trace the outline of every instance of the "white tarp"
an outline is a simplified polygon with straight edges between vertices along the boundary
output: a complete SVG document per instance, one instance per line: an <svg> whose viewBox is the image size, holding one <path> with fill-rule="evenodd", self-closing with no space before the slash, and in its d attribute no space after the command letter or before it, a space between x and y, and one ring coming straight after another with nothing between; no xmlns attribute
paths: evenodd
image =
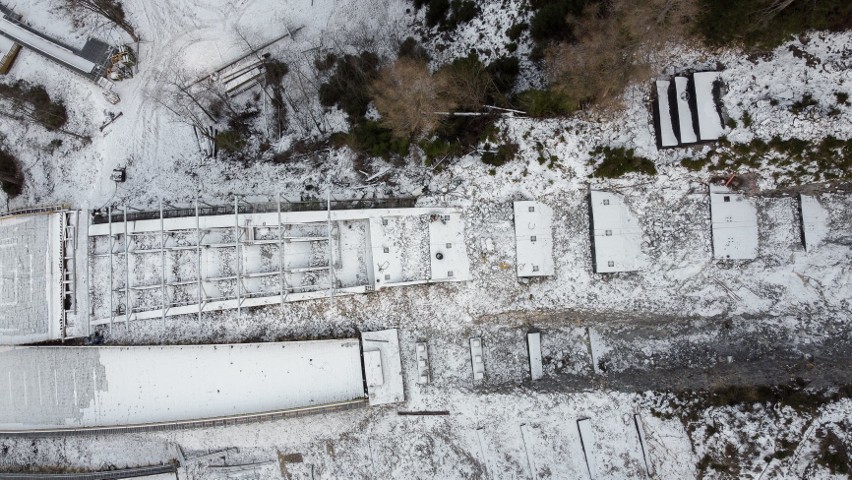
<svg viewBox="0 0 852 480"><path fill-rule="evenodd" d="M713 71L711 72L698 72L693 75L694 89L695 89L699 134L701 140L717 140L724 134L725 128L722 122L719 108L713 95L713 90L714 84L719 78L720 72Z"/></svg>
<svg viewBox="0 0 852 480"><path fill-rule="evenodd" d="M686 77L676 77L675 80L678 116L680 135L680 141L682 144L695 143L697 139L693 122L692 111L689 103L691 94L688 88L690 80Z"/></svg>
<svg viewBox="0 0 852 480"><path fill-rule="evenodd" d="M656 81L658 112L659 110L660 138L661 146L668 147L677 146L679 143L673 127L673 120L671 116L671 107L669 101L668 90L670 85L670 81Z"/></svg>

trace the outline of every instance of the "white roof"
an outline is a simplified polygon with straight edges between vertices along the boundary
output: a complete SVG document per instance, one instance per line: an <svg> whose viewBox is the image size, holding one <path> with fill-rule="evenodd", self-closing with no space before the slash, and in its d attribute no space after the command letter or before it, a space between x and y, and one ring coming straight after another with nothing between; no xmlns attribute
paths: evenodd
<svg viewBox="0 0 852 480"><path fill-rule="evenodd" d="M534 381L543 378L543 367L541 350L540 333L538 332L532 332L527 334L527 339L530 367L531 377Z"/></svg>
<svg viewBox="0 0 852 480"><path fill-rule="evenodd" d="M718 106L713 96L713 88L714 82L718 80L720 76L720 72L713 71L711 72L698 72L693 75L697 109L699 134L701 140L716 140L724 134L725 128L722 122Z"/></svg>
<svg viewBox="0 0 852 480"><path fill-rule="evenodd" d="M79 56L74 52L16 24L3 15L0 19L0 32L15 40L28 48L35 50L46 56L51 57L64 63L85 73L90 73L95 69L96 65L90 61Z"/></svg>
<svg viewBox="0 0 852 480"><path fill-rule="evenodd" d="M543 203L532 201L516 201L514 205L514 216L517 264L517 276L522 277L549 276L554 274L552 226L553 210Z"/></svg>
<svg viewBox="0 0 852 480"><path fill-rule="evenodd" d="M62 294L61 289L62 276L59 270L61 239L61 213L41 213L0 218L0 306L0 344L18 344L33 343L62 338L61 325Z"/></svg>
<svg viewBox="0 0 852 480"><path fill-rule="evenodd" d="M711 215L714 258L720 259L742 260L756 258L758 253L758 239L757 212L756 208L744 195L734 192L723 185L711 184L710 190Z"/></svg>
<svg viewBox="0 0 852 480"><path fill-rule="evenodd" d="M370 361L373 366L376 362L376 353L370 352L378 352L380 360L380 367L382 375L382 383L368 386L369 402L371 406L403 402L405 399L403 378L398 333L396 329L362 333L362 346L365 362ZM369 369L376 369L370 365Z"/></svg>
<svg viewBox="0 0 852 480"><path fill-rule="evenodd" d="M72 429L166 423L271 412L352 401L364 397L360 350L358 339L335 340L252 344L125 347L10 347L0 351L0 372L4 372L3 383L12 387L0 397L0 431Z"/></svg>
<svg viewBox="0 0 852 480"><path fill-rule="evenodd" d="M816 198L811 196L801 195L800 200L801 204L802 232L804 247L806 251L811 251L823 242L829 231L829 218L827 210L822 206Z"/></svg>
<svg viewBox="0 0 852 480"><path fill-rule="evenodd" d="M660 80L656 82L658 110L659 110L660 136L661 146L666 147L677 146L679 142L673 127L673 120L671 117L671 107L669 101L668 90L670 85L669 81Z"/></svg>
<svg viewBox="0 0 852 480"><path fill-rule="evenodd" d="M678 116L680 136L680 144L696 143L697 139L693 122L692 112L689 101L690 93L688 88L690 80L686 77L676 77L675 80Z"/></svg>
<svg viewBox="0 0 852 480"><path fill-rule="evenodd" d="M368 388L375 387L380 387L384 382L384 378L382 364L381 351L377 350L370 351L365 351L363 355L366 380Z"/></svg>
<svg viewBox="0 0 852 480"><path fill-rule="evenodd" d="M464 220L461 213L448 212L432 214L429 225L429 237L431 269L430 281L434 282L443 281L466 281L470 279L469 262L466 250L464 231Z"/></svg>
<svg viewBox="0 0 852 480"><path fill-rule="evenodd" d="M608 192L592 190L591 197L595 267L596 273L604 273L627 272L639 270L644 262L644 258L641 247L643 233L636 216L626 204L620 195Z"/></svg>

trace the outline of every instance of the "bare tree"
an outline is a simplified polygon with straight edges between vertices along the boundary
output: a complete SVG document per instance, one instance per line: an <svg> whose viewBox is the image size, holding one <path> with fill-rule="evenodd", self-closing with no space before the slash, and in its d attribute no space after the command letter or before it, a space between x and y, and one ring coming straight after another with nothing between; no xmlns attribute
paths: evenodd
<svg viewBox="0 0 852 480"><path fill-rule="evenodd" d="M375 105L382 115L382 122L400 138L409 138L429 134L437 128L440 122L437 112L449 111L456 106L447 93L448 76L442 75L434 76L430 73L426 62L407 58L401 58L393 64L383 69L378 79L374 81L371 87Z"/></svg>
<svg viewBox="0 0 852 480"><path fill-rule="evenodd" d="M114 23L128 34L134 42L138 42L139 38L134 28L127 18L122 4L120 0L64 0L64 4L65 8L74 13L89 13L101 16Z"/></svg>

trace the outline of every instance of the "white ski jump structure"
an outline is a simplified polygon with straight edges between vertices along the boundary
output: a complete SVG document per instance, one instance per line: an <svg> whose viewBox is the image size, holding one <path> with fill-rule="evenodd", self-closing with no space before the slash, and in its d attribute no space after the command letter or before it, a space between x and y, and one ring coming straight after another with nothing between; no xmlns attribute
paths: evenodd
<svg viewBox="0 0 852 480"><path fill-rule="evenodd" d="M271 343L179 346L87 347L0 347L0 369L8 374L8 392L0 396L0 435L35 435L92 432L110 433L228 425L364 406L379 405L404 401L402 373L396 330L363 333L362 338ZM364 367L369 359L381 378L366 384L362 363L362 341L364 345ZM382 339L382 349L376 349L367 339Z"/></svg>
<svg viewBox="0 0 852 480"><path fill-rule="evenodd" d="M127 210L109 213L107 221L89 226L91 285L98 285L92 298L93 326L178 315L201 315L205 312L245 308L371 292L394 286L463 281L469 279L469 263L464 242L464 229L460 211L453 208L391 208L314 211L281 211L258 213L241 213L241 204L235 200L232 213L202 216L196 204L195 215L167 218L162 211L152 219L129 220Z"/></svg>

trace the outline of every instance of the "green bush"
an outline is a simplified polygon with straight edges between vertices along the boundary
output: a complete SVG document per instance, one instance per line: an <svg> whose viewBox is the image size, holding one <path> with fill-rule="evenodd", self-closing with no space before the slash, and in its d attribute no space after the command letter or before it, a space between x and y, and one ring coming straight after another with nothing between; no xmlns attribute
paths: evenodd
<svg viewBox="0 0 852 480"><path fill-rule="evenodd" d="M506 34L509 39L514 42L517 42L524 31L526 31L529 27L528 23L522 22L517 24L513 25L506 30Z"/></svg>
<svg viewBox="0 0 852 480"><path fill-rule="evenodd" d="M426 50L417 40L412 37L407 37L400 45L398 52L398 58L408 58L421 61L428 62L431 60L430 56Z"/></svg>
<svg viewBox="0 0 852 480"><path fill-rule="evenodd" d="M355 150L373 157L381 157L387 159L395 156L400 157L407 155L409 148L409 141L395 137L390 129L382 127L380 123L375 121L363 121L356 124L350 131L346 139L349 146Z"/></svg>
<svg viewBox="0 0 852 480"><path fill-rule="evenodd" d="M692 159L688 158L681 161L681 165L688 169L692 171L701 171L710 161L706 158Z"/></svg>
<svg viewBox="0 0 852 480"><path fill-rule="evenodd" d="M519 61L517 57L511 56L503 56L496 59L487 66L486 70L489 74L493 83L499 94L505 97L509 95L514 87L517 78L520 72Z"/></svg>
<svg viewBox="0 0 852 480"><path fill-rule="evenodd" d="M10 153L4 150L0 149L0 186L10 199L17 196L22 193L24 182L23 176L18 159Z"/></svg>
<svg viewBox="0 0 852 480"><path fill-rule="evenodd" d="M320 86L319 97L321 104L329 107L337 104L349 117L351 122L354 123L365 114L372 98L369 92L370 83L377 78L380 61L377 55L371 52L364 51L358 56L346 55L342 58L338 59L335 72L328 81Z"/></svg>
<svg viewBox="0 0 852 480"><path fill-rule="evenodd" d="M535 12L529 26L532 39L540 46L545 46L548 42L559 41L573 42L576 40L572 27L568 21L568 16L580 17L588 5L602 3L602 0L532 0L531 5Z"/></svg>
<svg viewBox="0 0 852 480"><path fill-rule="evenodd" d="M221 151L231 154L238 154L247 146L247 139L238 131L232 129L228 129L217 133L214 140L217 148Z"/></svg>
<svg viewBox="0 0 852 480"><path fill-rule="evenodd" d="M531 117L542 118L568 115L575 112L580 109L580 104L577 100L562 92L550 89L542 90L534 90L523 91L516 96L515 101L519 108L527 112Z"/></svg>
<svg viewBox="0 0 852 480"><path fill-rule="evenodd" d="M607 146L598 146L590 153L595 156L598 163L592 176L606 178L618 178L628 173L634 172L649 175L655 175L657 172L653 162L643 157L635 156L634 150L621 147L612 148Z"/></svg>
<svg viewBox="0 0 852 480"><path fill-rule="evenodd" d="M771 48L794 36L810 30L824 30L837 31L852 28L852 2L843 0L795 1L774 16L767 16L765 12L769 4L768 0L700 0L699 15L696 24L697 30L709 44L717 46L728 45L735 42L750 47Z"/></svg>
<svg viewBox="0 0 852 480"><path fill-rule="evenodd" d="M487 152L482 155L482 159L483 163L496 167L501 166L510 161L513 160L519 149L519 145L514 143L509 144L503 144L498 146L496 152Z"/></svg>
<svg viewBox="0 0 852 480"><path fill-rule="evenodd" d="M447 14L450 10L450 0L429 0L427 3L425 16L426 24L430 27L435 27L444 21L447 16Z"/></svg>
<svg viewBox="0 0 852 480"><path fill-rule="evenodd" d="M845 92L835 92L835 96L838 104L843 105L849 105L849 94Z"/></svg>

